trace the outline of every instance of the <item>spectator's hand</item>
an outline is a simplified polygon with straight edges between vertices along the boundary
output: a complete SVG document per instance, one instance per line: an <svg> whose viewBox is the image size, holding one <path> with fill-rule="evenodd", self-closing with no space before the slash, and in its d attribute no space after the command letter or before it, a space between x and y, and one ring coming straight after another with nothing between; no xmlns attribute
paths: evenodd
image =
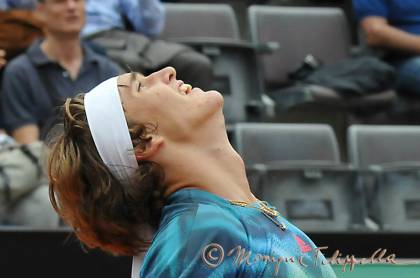
<svg viewBox="0 0 420 278"><path fill-rule="evenodd" d="M5 65L7 61L6 62L5 55L6 57L6 52L2 49L0 49L0 69Z"/></svg>
<svg viewBox="0 0 420 278"><path fill-rule="evenodd" d="M15 140L11 137L6 134L4 130L0 129L0 152L1 152L5 149L15 144Z"/></svg>

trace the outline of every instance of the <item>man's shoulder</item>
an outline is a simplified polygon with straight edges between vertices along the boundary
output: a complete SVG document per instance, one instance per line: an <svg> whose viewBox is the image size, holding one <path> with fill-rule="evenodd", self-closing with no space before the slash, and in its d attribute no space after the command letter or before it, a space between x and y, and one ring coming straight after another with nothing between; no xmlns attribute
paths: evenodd
<svg viewBox="0 0 420 278"><path fill-rule="evenodd" d="M121 71L120 67L112 60L108 57L102 54L96 52L89 44L85 43L84 42L83 46L87 52L88 58L94 61L98 64L98 67L102 70L113 72L115 72L115 75L119 74Z"/></svg>
<svg viewBox="0 0 420 278"><path fill-rule="evenodd" d="M31 71L32 66L28 56L26 53L22 53L11 60L6 65L4 73L5 77L10 78L15 78L19 76L25 75L27 72Z"/></svg>
<svg viewBox="0 0 420 278"><path fill-rule="evenodd" d="M109 77L119 75L122 71L121 67L115 62L109 58L109 57L98 54L94 54L98 56L97 60L99 65L100 69L108 73Z"/></svg>
<svg viewBox="0 0 420 278"><path fill-rule="evenodd" d="M216 221L212 221L211 226L215 225L219 226L221 223L225 226L231 226L235 225L240 222L234 213L227 207L220 205L201 203L197 209L197 213L196 217L201 221L210 220L218 220Z"/></svg>
<svg viewBox="0 0 420 278"><path fill-rule="evenodd" d="M180 210L167 219L166 223L162 223L161 230L176 230L178 229L186 233L197 233L205 235L211 234L216 237L220 236L241 237L246 234L244 224L228 209L222 206L215 204L197 203L185 209Z"/></svg>

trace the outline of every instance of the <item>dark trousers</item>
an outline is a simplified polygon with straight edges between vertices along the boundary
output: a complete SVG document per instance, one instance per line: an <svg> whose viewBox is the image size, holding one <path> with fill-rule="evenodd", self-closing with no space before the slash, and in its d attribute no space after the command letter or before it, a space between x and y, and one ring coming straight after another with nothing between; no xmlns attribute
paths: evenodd
<svg viewBox="0 0 420 278"><path fill-rule="evenodd" d="M173 66L177 71L177 78L182 80L186 83L190 84L194 87L198 87L204 90L209 90L214 88L211 88L211 83L213 76L212 63L210 59L206 56L198 52L192 50L188 50L180 53L173 58L168 62L166 66Z"/></svg>
<svg viewBox="0 0 420 278"><path fill-rule="evenodd" d="M103 48L105 53L127 71L137 71L146 75L167 66L171 66L175 68L177 72L177 79L180 79L194 87L199 87L205 90L209 90L213 76L212 63L208 57L200 53L185 45L159 40L151 40L141 34L133 32L120 30L110 30L93 35L87 38L87 40Z"/></svg>
<svg viewBox="0 0 420 278"><path fill-rule="evenodd" d="M409 94L413 96L420 96L420 56L416 56L406 59L402 59L394 63L397 71L396 89L402 93Z"/></svg>

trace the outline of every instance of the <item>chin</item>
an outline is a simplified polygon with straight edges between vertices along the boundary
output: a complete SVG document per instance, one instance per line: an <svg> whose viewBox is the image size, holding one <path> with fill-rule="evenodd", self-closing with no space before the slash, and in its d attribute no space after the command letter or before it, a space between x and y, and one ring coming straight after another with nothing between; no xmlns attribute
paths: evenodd
<svg viewBox="0 0 420 278"><path fill-rule="evenodd" d="M209 96L210 97L221 107L219 108L223 108L224 100L224 99L223 95L219 92L215 90L210 90L212 91L208 91L207 93Z"/></svg>
<svg viewBox="0 0 420 278"><path fill-rule="evenodd" d="M81 30L78 28L62 28L64 29L55 30L55 34L61 37L70 38L81 36L80 35Z"/></svg>
<svg viewBox="0 0 420 278"><path fill-rule="evenodd" d="M205 123L206 122L210 119L214 118L214 117L218 118L221 114L223 117L223 106L224 100L222 94L221 95L218 91L212 90L211 91L203 92L200 96L200 101L201 103L199 111L200 116L198 117L202 119L201 121L200 119L200 126L202 123L203 118Z"/></svg>

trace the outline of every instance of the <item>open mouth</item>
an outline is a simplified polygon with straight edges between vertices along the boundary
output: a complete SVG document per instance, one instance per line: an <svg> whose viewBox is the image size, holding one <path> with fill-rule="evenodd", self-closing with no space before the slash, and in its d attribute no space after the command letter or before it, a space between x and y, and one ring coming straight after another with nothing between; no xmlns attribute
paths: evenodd
<svg viewBox="0 0 420 278"><path fill-rule="evenodd" d="M179 87L178 86L179 91L185 95L188 95L192 90L192 86L189 84L185 84L185 83L181 81Z"/></svg>

